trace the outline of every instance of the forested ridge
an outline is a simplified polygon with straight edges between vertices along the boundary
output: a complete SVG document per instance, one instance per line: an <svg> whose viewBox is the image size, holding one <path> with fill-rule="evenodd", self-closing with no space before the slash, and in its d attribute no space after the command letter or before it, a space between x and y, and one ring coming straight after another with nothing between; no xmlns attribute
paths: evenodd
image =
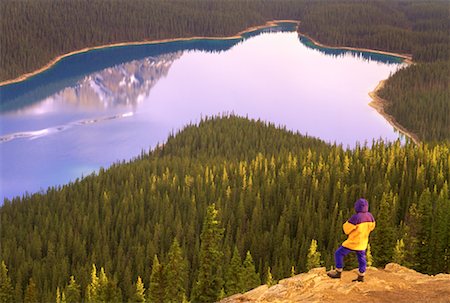
<svg viewBox="0 0 450 303"><path fill-rule="evenodd" d="M59 55L84 48L112 43L196 36L226 36L233 35L251 26L260 25L269 20L278 19L292 19L301 21L299 30L322 43L337 46L350 46L412 54L414 62L423 62L414 69L409 68L386 84L386 88L380 93L390 102L385 109L402 125L419 136L421 140L431 141L450 140L450 130L448 118L450 94L448 83L450 33L449 2L444 0L392 1L320 0L316 1L298 0L214 0L152 0L112 1L94 0L60 1L56 0L42 1L26 1L11 0L0 2L0 80L11 79L40 68ZM433 89L425 84L434 80ZM420 80L409 81L413 77Z"/></svg>
<svg viewBox="0 0 450 303"><path fill-rule="evenodd" d="M334 251L345 237L341 225L352 215L354 201L361 196L367 198L377 222L377 227L370 240L373 265L382 266L391 261L406 265L424 273L450 272L450 196L449 191L450 155L448 143L426 145L374 142L369 146L358 145L353 149L346 149L294 133L267 123L231 116L221 118L205 119L198 126L190 125L151 152L144 152L133 161L115 164L110 168L68 185L5 202L0 209L1 223L0 237L2 266L0 274L0 297L15 301L70 302L83 300L87 302L125 301L140 302L145 297L148 302L211 302L222 296L247 290L267 281L273 281L318 265L332 266ZM346 260L349 267L355 266L355 260Z"/></svg>

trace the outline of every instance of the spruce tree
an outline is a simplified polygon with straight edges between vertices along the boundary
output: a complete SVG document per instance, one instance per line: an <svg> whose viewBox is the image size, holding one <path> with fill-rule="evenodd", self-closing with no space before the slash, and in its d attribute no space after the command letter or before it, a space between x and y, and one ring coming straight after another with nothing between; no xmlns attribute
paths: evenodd
<svg viewBox="0 0 450 303"><path fill-rule="evenodd" d="M31 279L30 277L29 282L26 288L24 296L24 303L38 303L39 301L38 291L35 283L32 277Z"/></svg>
<svg viewBox="0 0 450 303"><path fill-rule="evenodd" d="M56 294L56 303L61 303L61 292L59 287L57 287Z"/></svg>
<svg viewBox="0 0 450 303"><path fill-rule="evenodd" d="M218 300L223 286L222 271L223 254L221 248L221 244L224 230L220 225L218 218L218 211L213 203L207 208L207 212L203 224L202 231L200 237L201 242L200 246L199 261L199 269L198 276L192 291L192 302L214 302Z"/></svg>
<svg viewBox="0 0 450 303"><path fill-rule="evenodd" d="M371 251L371 247L369 243L367 247L366 254L367 266L369 266L369 267L373 265L373 257Z"/></svg>
<svg viewBox="0 0 450 303"><path fill-rule="evenodd" d="M374 262L375 267L384 267L388 263L392 261L393 252L395 243L394 237L393 214L393 207L392 207L395 203L395 198L392 192L388 194L384 193L382 196L377 216L376 227L373 233L373 237L371 241L372 246L371 246Z"/></svg>
<svg viewBox="0 0 450 303"><path fill-rule="evenodd" d="M396 247L395 245L392 261L395 263L402 265L404 265L406 252L405 249L405 245L403 239L400 239L396 241Z"/></svg>
<svg viewBox="0 0 450 303"><path fill-rule="evenodd" d="M4 261L1 262L0 275L0 303L5 303L14 302L14 289L12 285L11 280L8 274L8 270Z"/></svg>
<svg viewBox="0 0 450 303"><path fill-rule="evenodd" d="M148 302L157 303L164 302L165 292L165 287L163 277L163 269L158 259L157 255L155 255L153 260L151 276L150 277L150 282L148 292Z"/></svg>
<svg viewBox="0 0 450 303"><path fill-rule="evenodd" d="M270 287L276 284L276 282L274 280L272 275L270 265L267 269L266 285L269 287Z"/></svg>
<svg viewBox="0 0 450 303"><path fill-rule="evenodd" d="M164 267L165 291L165 302L172 303L178 303L182 301L183 297L186 293L187 272L188 268L186 260L184 259L182 251L176 238L175 238L172 244L168 253L168 258L167 263Z"/></svg>
<svg viewBox="0 0 450 303"><path fill-rule="evenodd" d="M255 266L253 259L251 255L250 251L247 251L246 256L243 263L243 273L242 277L243 285L243 292L247 291L261 285L261 281L259 275L256 273Z"/></svg>
<svg viewBox="0 0 450 303"><path fill-rule="evenodd" d="M100 296L98 295L99 289L99 279L97 276L97 272L95 264L92 265L91 276L91 283L88 285L86 293L87 301L89 303L95 303L99 301L98 297Z"/></svg>
<svg viewBox="0 0 450 303"><path fill-rule="evenodd" d="M320 267L320 263L321 253L317 251L317 241L314 239L312 239L309 249L307 257L306 268L308 271L313 268Z"/></svg>
<svg viewBox="0 0 450 303"><path fill-rule="evenodd" d="M226 294L229 296L240 292L243 288L242 274L243 274L242 260L238 250L235 245L232 257L225 276L225 286Z"/></svg>
<svg viewBox="0 0 450 303"><path fill-rule="evenodd" d="M65 291L66 302L69 303L76 303L81 302L81 293L80 286L75 280L73 274L70 278L69 284L66 286Z"/></svg>
<svg viewBox="0 0 450 303"><path fill-rule="evenodd" d="M415 253L415 261L416 259L415 269L421 272L430 273L431 271L431 265L432 251L433 243L431 243L431 238L433 222L432 196L430 191L427 188L421 195L419 199L418 207L419 215L419 226L417 236L417 245Z"/></svg>
<svg viewBox="0 0 450 303"><path fill-rule="evenodd" d="M137 303L146 302L145 297L145 293L144 295L145 290L144 285L140 276L138 276L135 286L135 290L133 294L129 299L129 303Z"/></svg>

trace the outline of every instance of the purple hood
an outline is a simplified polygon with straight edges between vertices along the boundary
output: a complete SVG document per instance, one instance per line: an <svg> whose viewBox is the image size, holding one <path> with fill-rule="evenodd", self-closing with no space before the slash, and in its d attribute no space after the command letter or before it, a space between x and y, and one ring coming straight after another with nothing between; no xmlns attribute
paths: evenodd
<svg viewBox="0 0 450 303"><path fill-rule="evenodd" d="M368 201L362 198L359 198L355 203L354 207L356 212L359 213L364 213L368 212L369 206Z"/></svg>

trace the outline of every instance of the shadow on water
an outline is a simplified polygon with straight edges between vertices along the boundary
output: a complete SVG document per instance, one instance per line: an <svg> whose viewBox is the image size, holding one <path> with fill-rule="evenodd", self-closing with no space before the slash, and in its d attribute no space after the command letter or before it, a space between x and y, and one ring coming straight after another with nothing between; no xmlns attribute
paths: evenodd
<svg viewBox="0 0 450 303"><path fill-rule="evenodd" d="M391 55L383 54L378 53L344 49L328 48L316 45L312 40L304 36L299 35L299 41L304 45L309 48L320 52L324 54L329 55L336 57L344 56L349 54L355 57L363 59L369 61L376 61L381 62L387 64L398 64L403 62L402 58Z"/></svg>

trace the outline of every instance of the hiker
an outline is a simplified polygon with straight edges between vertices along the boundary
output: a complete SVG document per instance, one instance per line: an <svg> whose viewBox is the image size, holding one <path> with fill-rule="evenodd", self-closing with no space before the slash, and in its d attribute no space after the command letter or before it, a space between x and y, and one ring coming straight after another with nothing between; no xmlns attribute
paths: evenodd
<svg viewBox="0 0 450 303"><path fill-rule="evenodd" d="M355 252L357 256L359 267L358 277L351 281L356 282L363 282L366 269L366 251L368 244L368 239L370 232L374 230L375 226L375 220L371 213L368 211L369 207L368 201L360 197L355 203L354 208L356 212L348 221L343 224L343 229L345 234L348 235L348 239L342 243L342 245L335 251L335 260L336 270L328 272L327 275L332 278L340 278L344 267L343 261L345 256L351 252Z"/></svg>

